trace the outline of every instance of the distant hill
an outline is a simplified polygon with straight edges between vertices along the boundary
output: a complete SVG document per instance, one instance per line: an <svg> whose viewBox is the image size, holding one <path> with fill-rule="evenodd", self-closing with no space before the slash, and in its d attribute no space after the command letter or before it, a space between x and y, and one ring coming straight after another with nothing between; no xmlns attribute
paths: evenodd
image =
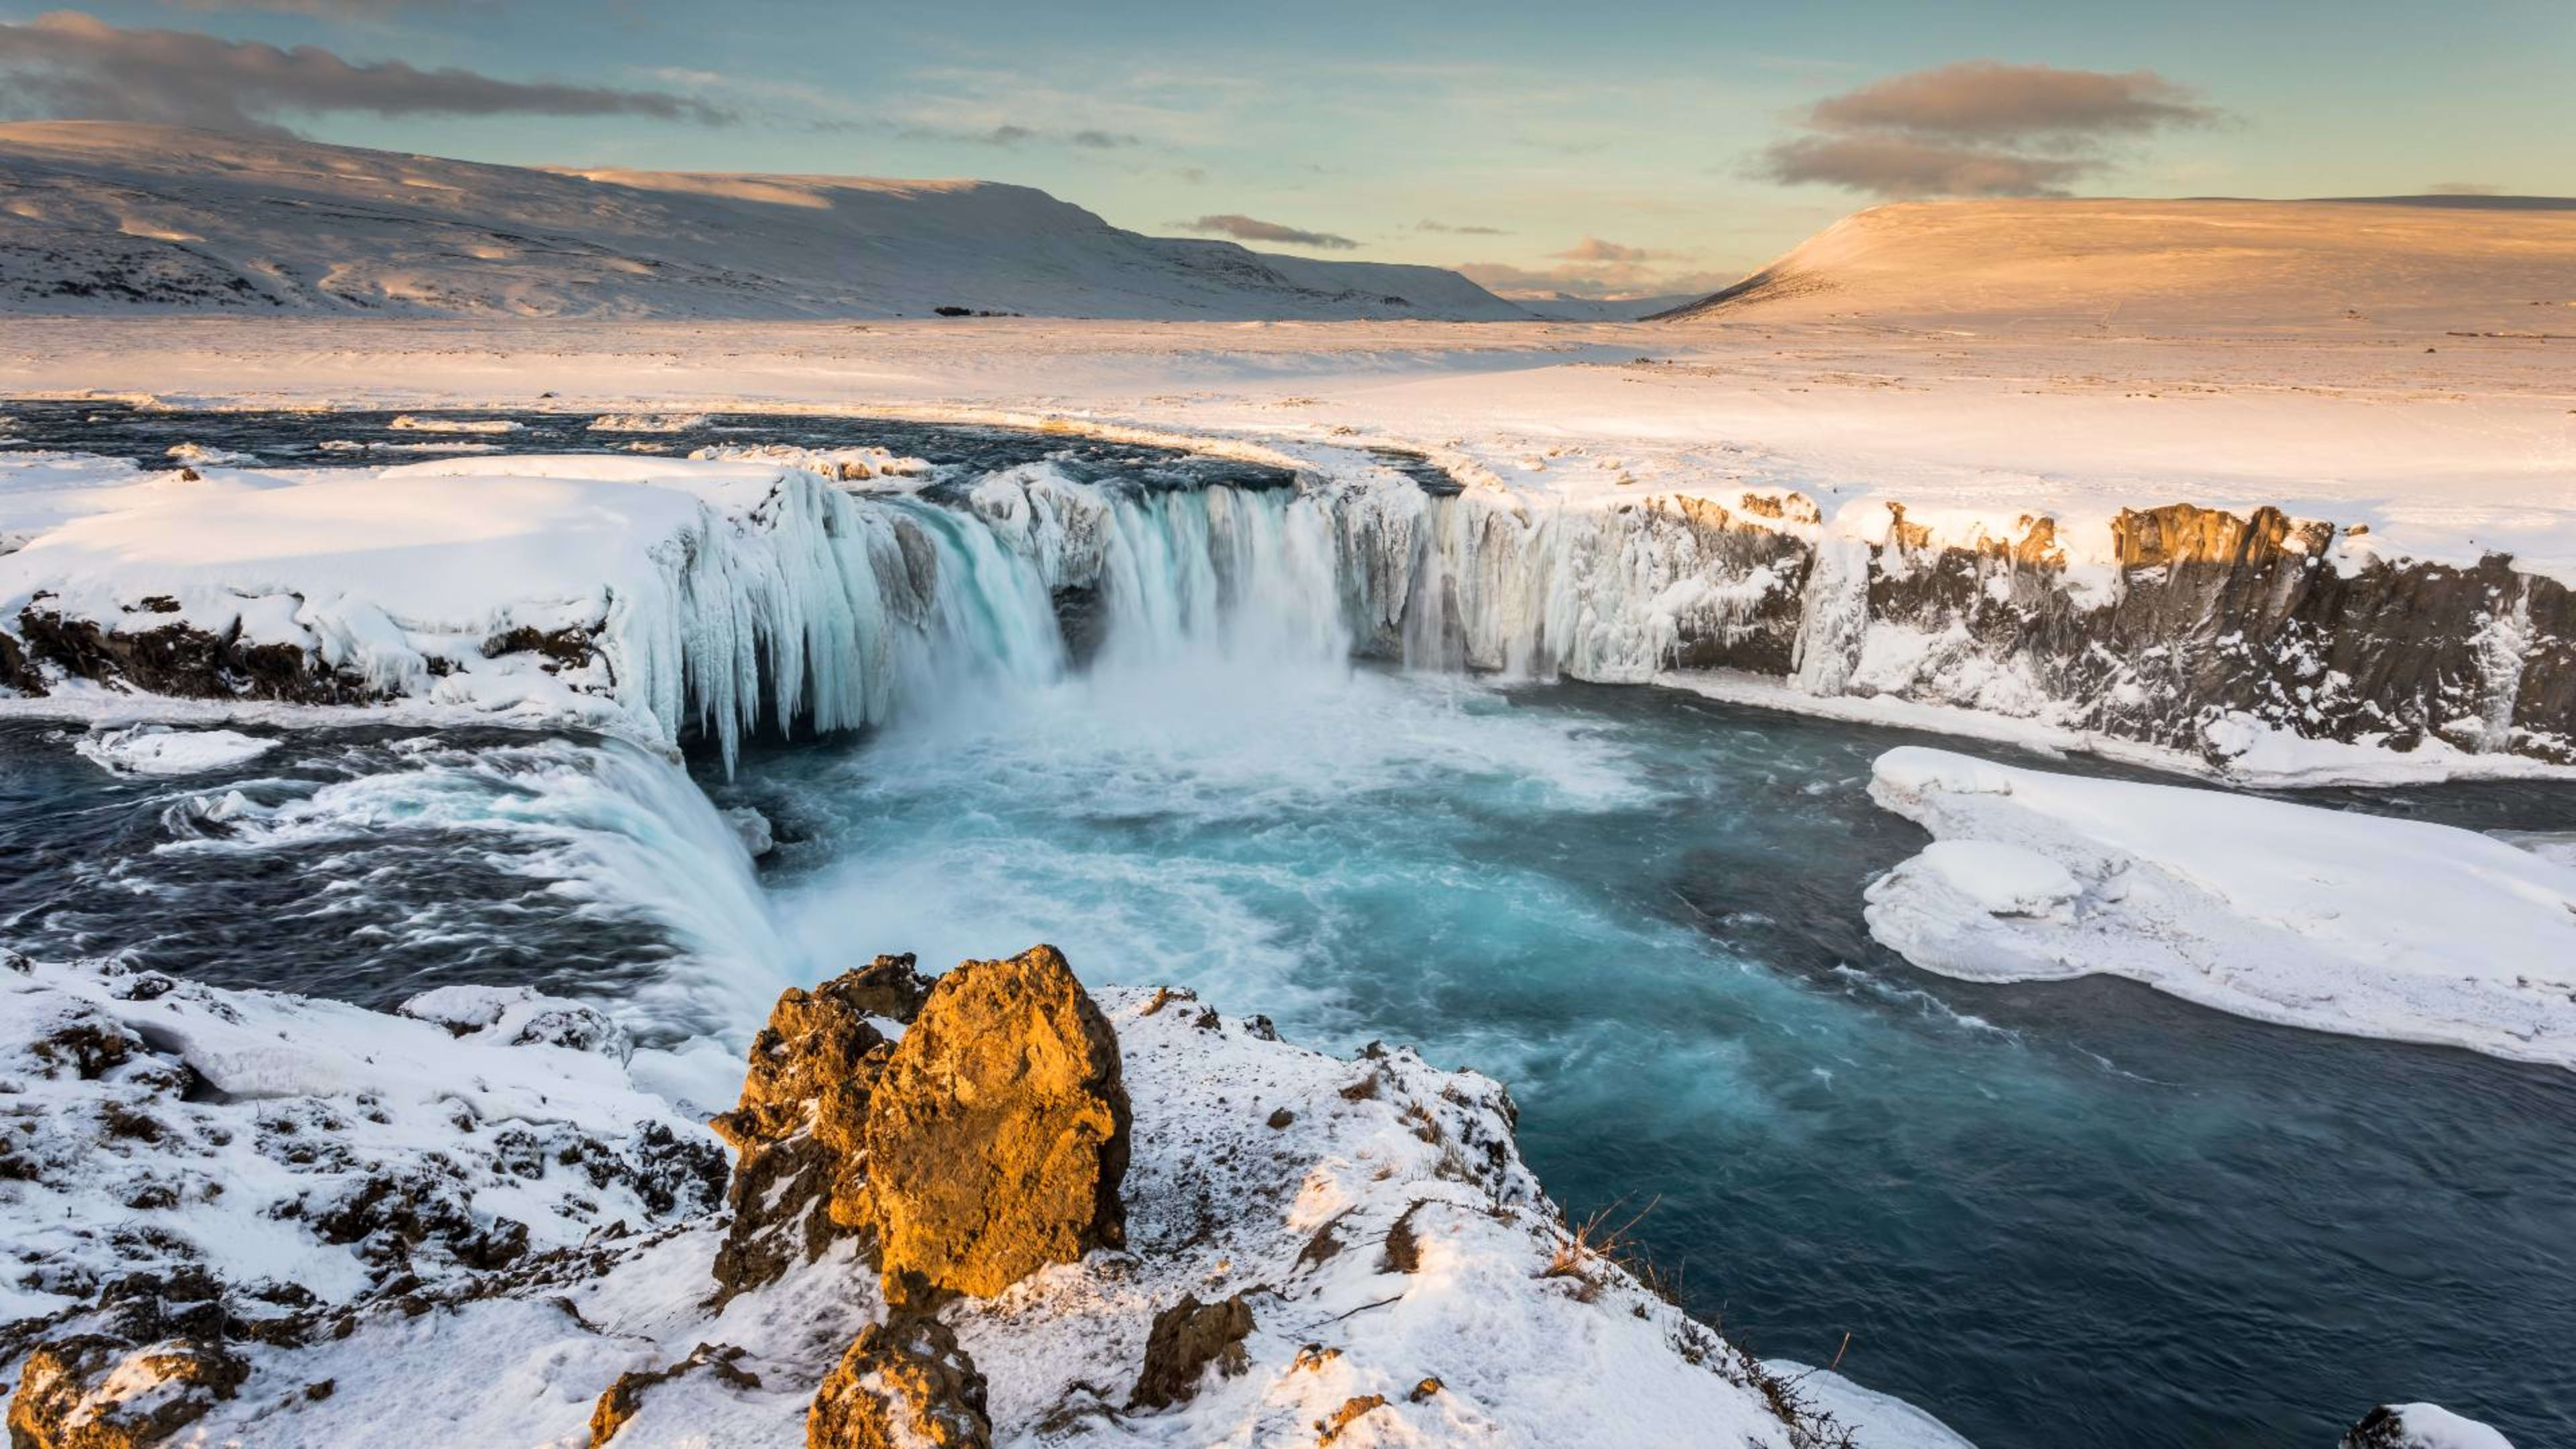
<svg viewBox="0 0 2576 1449"><path fill-rule="evenodd" d="M1735 286L1658 317L1676 321L1837 319L1923 326L2232 329L2376 324L2395 328L2576 334L2576 203L2554 199L2442 196L2314 201L2028 199L1907 203L1879 207L1845 218Z"/></svg>
<svg viewBox="0 0 2576 1449"><path fill-rule="evenodd" d="M29 313L164 310L540 316L758 318L923 316L940 309L1122 318L1331 319L1353 318L1526 319L1529 314L1446 269L1261 254L1229 242L1144 237L1033 188L988 182L527 169L155 126L97 122L0 124L0 310Z"/></svg>

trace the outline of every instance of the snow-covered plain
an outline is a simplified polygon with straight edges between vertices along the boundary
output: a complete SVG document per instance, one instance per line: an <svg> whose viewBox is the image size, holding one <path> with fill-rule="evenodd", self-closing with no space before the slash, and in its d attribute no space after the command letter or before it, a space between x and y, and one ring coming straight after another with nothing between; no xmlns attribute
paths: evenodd
<svg viewBox="0 0 2576 1449"><path fill-rule="evenodd" d="M2576 868L2472 831L2200 789L2084 778L2013 767L1928 748L1904 747L1880 757L1873 770L1872 798L1929 829L1936 842L1869 887L1867 917L1873 935L1923 968L1977 980L2032 980L2105 973L2126 976L2202 1005L2287 1025L2464 1047L2503 1057L2576 1067Z"/></svg>

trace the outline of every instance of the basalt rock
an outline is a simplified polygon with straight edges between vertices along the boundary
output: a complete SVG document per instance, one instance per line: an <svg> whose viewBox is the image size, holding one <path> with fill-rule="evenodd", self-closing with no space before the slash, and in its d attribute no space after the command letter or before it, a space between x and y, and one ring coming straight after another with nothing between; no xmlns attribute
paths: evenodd
<svg viewBox="0 0 2576 1449"><path fill-rule="evenodd" d="M986 1401L986 1382L945 1325L927 1317L902 1317L864 1329L821 1385L807 1415L808 1449L989 1449L992 1431Z"/></svg>
<svg viewBox="0 0 2576 1449"><path fill-rule="evenodd" d="M1207 1367L1214 1363L1227 1378L1246 1372L1250 1363L1243 1344L1254 1325L1253 1313L1240 1292L1218 1303L1202 1304L1191 1294L1156 1314L1151 1326L1142 1370L1129 1402L1130 1409L1159 1409L1194 1398Z"/></svg>
<svg viewBox="0 0 2576 1449"><path fill-rule="evenodd" d="M1130 1113L1115 1034L1054 947L1038 946L1014 959L966 962L942 976L875 1083L863 1145L888 1301L922 1306L952 1294L989 1297L1049 1263L1074 1261L1093 1249L1124 1245L1124 1212L1119 1190L1129 1159Z"/></svg>
<svg viewBox="0 0 2576 1449"><path fill-rule="evenodd" d="M173 1337L138 1346L114 1336L89 1334L40 1345L28 1353L7 1413L12 1449L147 1449L204 1417L219 1401L231 1399L249 1375L249 1363L210 1335Z"/></svg>
<svg viewBox="0 0 2576 1449"><path fill-rule="evenodd" d="M763 1386L759 1377L737 1366L745 1351L735 1345L701 1344L687 1358L658 1370L634 1371L623 1374L597 1399L589 1424L591 1449L608 1444L641 1409L644 1396L658 1386L693 1373L707 1371L735 1387L756 1390Z"/></svg>
<svg viewBox="0 0 2576 1449"><path fill-rule="evenodd" d="M715 1263L718 1306L738 1293L776 1280L792 1263L813 1260L835 1239L861 1232L871 1221L863 1135L872 1092L893 1048L868 1019L902 1005L912 960L888 957L807 991L793 988L783 993L749 1052L749 1069L738 1105L709 1123L739 1154L726 1197L733 1216Z"/></svg>
<svg viewBox="0 0 2576 1449"><path fill-rule="evenodd" d="M18 614L18 640L0 663L9 683L23 693L46 694L41 665L76 678L173 697L258 699L303 704L355 704L377 702L387 696L359 675L332 667L292 643L248 643L237 620L220 633L175 621L147 628L114 628L32 604Z"/></svg>

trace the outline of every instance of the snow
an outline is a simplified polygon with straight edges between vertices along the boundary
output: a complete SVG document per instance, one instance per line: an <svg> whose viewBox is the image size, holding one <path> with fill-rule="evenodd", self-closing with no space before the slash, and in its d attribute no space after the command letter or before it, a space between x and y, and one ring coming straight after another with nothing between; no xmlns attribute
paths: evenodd
<svg viewBox="0 0 2576 1449"><path fill-rule="evenodd" d="M2468 1048L2513 1059L2576 1067L2576 868L2469 830L2201 789L2083 778L2009 766L1939 750L1904 746L1881 755L1873 770L1872 799L1930 830L1937 843L1868 887L1866 915L1873 935L1922 968L1978 980L2036 980L2105 973L2129 977L2198 1004L2284 1025Z"/></svg>
<svg viewBox="0 0 2576 1449"><path fill-rule="evenodd" d="M1896 1397L1871 1390L1832 1370L1807 1366L1791 1360L1765 1360L1766 1369L1790 1383L1794 1390L1853 1432L1856 1449L1974 1449L1968 1441L1927 1412Z"/></svg>
<svg viewBox="0 0 2576 1449"><path fill-rule="evenodd" d="M148 125L74 121L0 124L0 183L11 195L0 229L0 310L31 312L177 310L388 316L928 317L939 306L1015 314L1169 318L1338 317L1528 318L1528 313L1442 268L1258 254L1229 242L1143 237L1035 189L989 182L532 169Z"/></svg>
<svg viewBox="0 0 2576 1449"><path fill-rule="evenodd" d="M2508 1440L2494 1428L2427 1402L2388 1406L2397 1418L2394 1438L2385 1441L2389 1449L2514 1449Z"/></svg>
<svg viewBox="0 0 2576 1449"><path fill-rule="evenodd" d="M620 1373L675 1363L701 1342L736 1345L757 1389L698 1373L648 1391L621 1444L801 1445L803 1405L861 1325L883 1313L873 1276L847 1243L711 1314L705 1307L722 1220L706 1203L658 1213L619 1184L510 1156L512 1128L555 1131L548 1144L625 1144L648 1126L703 1141L704 1130L634 1082L669 1059L504 1037L531 1010L588 1011L512 989L442 987L393 1016L268 993L221 991L91 964L23 963L0 972L15 1035L0 1066L22 1090L1 1100L40 1169L0 1190L0 1235L70 1288L162 1255L201 1263L225 1282L291 1281L354 1309L353 1328L297 1347L244 1343L253 1378L197 1429L205 1441L287 1446L359 1442L394 1421L421 1445L579 1445L594 1400ZM1276 1041L1266 1027L1143 990L1108 989L1100 1000L1119 1035L1134 1118L1127 1247L1047 1269L994 1298L953 1304L946 1316L990 1383L997 1444L1041 1443L1049 1415L1071 1412L1108 1441L1179 1448L1300 1436L1356 1396L1386 1397L1348 1437L1359 1444L1714 1443L1803 1449L1757 1388L1761 1366L1657 1298L1614 1260L1579 1249L1517 1154L1500 1086L1381 1048L1347 1062ZM406 1306L404 1285L370 1298L359 1246L326 1243L303 1214L273 1207L406 1167L459 1187L477 1221L505 1215L530 1224L532 1246L582 1245L542 1271L474 1278L423 1245L409 1261L435 1307ZM1209 1301L1239 1290L1255 1308L1247 1374L1208 1377L1184 1406L1111 1416L1137 1375L1151 1315L1189 1292ZM1820 1375L1811 1396L1859 1417L1865 1449L1957 1449L1928 1417ZM101 1018L137 1031L153 1052L86 1079L43 1060L31 1043L60 1024ZM150 1111L185 1152L144 1151L95 1127L112 1109ZM177 1199L146 1212L162 1236L109 1233L85 1225L130 1220L138 1182L171 1182ZM80 1294L11 1284L0 1314L14 1319L69 1306ZM1402 1218L1418 1241L1412 1272L1388 1263L1383 1240ZM214 1088L179 1101L170 1056Z"/></svg>
<svg viewBox="0 0 2576 1449"><path fill-rule="evenodd" d="M443 1172L478 1218L509 1217L529 1224L534 1247L570 1245L621 1216L638 1225L656 1217L624 1184L566 1172L531 1177L492 1170L514 1127L548 1140L570 1133L622 1148L649 1124L686 1139L706 1139L703 1127L631 1085L616 1056L543 1044L513 1045L493 1032L455 1036L438 1026L333 1003L265 992L225 991L105 964L36 962L0 957L0 1019L11 1024L0 1052L10 1146L33 1171L0 1191L0 1235L18 1262L40 1266L0 1285L0 1318L52 1312L80 1298L41 1285L96 1282L94 1275L152 1267L134 1259L137 1243L167 1242L171 1262L203 1259L233 1281L293 1281L335 1302L363 1291L367 1269L350 1247L327 1243L276 1205L324 1201L379 1174L415 1172L438 1154L473 1171ZM182 1099L141 1054L91 1080L46 1061L31 1046L62 1026L101 1021L125 1028L196 1075L210 1089ZM112 1106L156 1119L157 1139L102 1127ZM146 1211L159 1236L110 1231L135 1218L145 1190L165 1190L164 1206ZM548 1001L551 1010L596 1016L588 1007Z"/></svg>
<svg viewBox="0 0 2576 1449"><path fill-rule="evenodd" d="M227 729L179 730L151 723L95 733L74 743L75 750L113 775L175 776L232 769L268 753L280 743L277 739L258 737Z"/></svg>
<svg viewBox="0 0 2576 1449"><path fill-rule="evenodd" d="M2240 199L2106 200L2058 198L1906 203L1872 208L1841 220L1731 290L1673 314L1686 324L1827 317L1871 325L1982 331L2049 323L2122 335L2204 328L2242 334L2292 327L2361 335L2394 321L2470 333L2568 334L2569 270L2576 267L2576 221L2564 207L2422 205L2420 199L2278 201Z"/></svg>

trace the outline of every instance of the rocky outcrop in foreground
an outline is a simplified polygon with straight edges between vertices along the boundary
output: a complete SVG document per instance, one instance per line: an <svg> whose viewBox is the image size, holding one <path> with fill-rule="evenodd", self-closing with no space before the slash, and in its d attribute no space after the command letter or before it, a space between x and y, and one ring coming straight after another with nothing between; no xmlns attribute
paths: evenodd
<svg viewBox="0 0 2576 1449"><path fill-rule="evenodd" d="M1810 1405L1839 1380L1770 1373L1566 1225L1517 1156L1509 1097L1493 1082L1373 1045L1347 1061L1281 1043L1260 1018L1229 1018L1180 991L1083 991L1049 951L923 980L898 956L781 1000L725 1124L740 1153L724 1200L720 1151L691 1116L635 1083L688 1078L685 1058L631 1045L591 1008L525 993L449 988L392 1015L268 993L220 991L142 971L0 958L0 1286L0 1362L14 1449L118 1449L158 1442L316 1446L379 1442L391 1424L418 1449L545 1443L761 1446L1296 1443L1718 1443L1788 1449L1868 1446ZM897 1306L882 1291L878 1217L871 1153L915 1131L1021 1144L1052 1120L1080 1143L1067 1172L1006 1172L965 1160L1005 1201L979 1216L913 1211L918 1247L1007 1286ZM2427 1405L2374 1412L2354 1449L2496 1449ZM786 1235L774 1272L708 1301L746 1216ZM1113 1085L1127 1100L1124 1174L1107 1173L1114 1133L1096 1138ZM1021 1221L1057 1227L931 1240L931 1225ZM979 1254L1042 1241L1031 1267ZM780 1175L759 1164L783 1148L807 1167ZM880 1117L897 1079L912 1105ZM998 1065L1026 1060L1031 1092ZM1106 1236L1113 1197L1125 1240Z"/></svg>
<svg viewBox="0 0 2576 1449"><path fill-rule="evenodd" d="M921 979L898 957L782 999L721 1128L739 1154L727 1183L712 1133L636 1082L695 1080L694 1057L634 1046L589 1008L523 993L449 989L393 1015L92 965L20 962L0 972L0 1151L0 1264L16 1317L0 1327L0 1378L28 1449L182 1440L288 1446L374 1442L391 1423L420 1448L533 1443L792 1445L1286 1442L1672 1442L1699 1439L1798 1449L1840 1442L1800 1394L1573 1235L1518 1158L1502 1088L1380 1047L1343 1061L1281 1043L1261 1019L1228 1018L1181 992L1084 991L1050 950ZM881 1266L906 1264L890 1304Z"/></svg>

